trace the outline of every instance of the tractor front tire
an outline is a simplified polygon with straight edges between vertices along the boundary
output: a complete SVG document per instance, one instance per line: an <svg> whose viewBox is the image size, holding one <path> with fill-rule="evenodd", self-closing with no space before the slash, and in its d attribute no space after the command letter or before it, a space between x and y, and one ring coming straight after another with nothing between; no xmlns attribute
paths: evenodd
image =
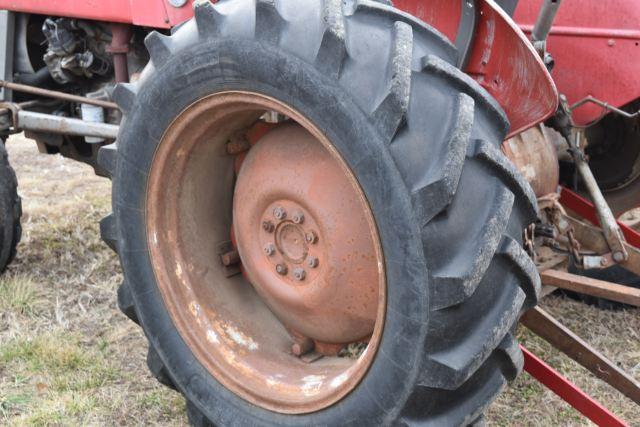
<svg viewBox="0 0 640 427"><path fill-rule="evenodd" d="M13 260L16 254L16 248L21 236L21 227L20 223L21 211L21 200L17 193L17 181L15 173L9 163L8 155L3 141L0 141L0 273L4 271L9 263Z"/></svg>
<svg viewBox="0 0 640 427"><path fill-rule="evenodd" d="M102 236L118 253L126 276L117 298L122 311L143 327L151 347L147 363L157 378L186 396L190 422L196 425L469 425L481 419L484 411L508 381L513 380L522 369L523 358L513 334L521 312L536 305L540 284L536 268L522 247L522 230L536 218L537 206L531 189L499 149L508 129L507 117L496 102L473 80L455 67L458 52L443 36L420 21L392 7L373 1L222 0L215 4L196 1L195 18L177 29L170 37L152 32L145 41L152 60L137 83L118 86L113 96L125 114L116 145L102 150L100 164L112 173L114 214L101 222ZM179 236L149 235L149 194L156 164L166 159L167 132L202 128L202 123L185 123L183 113L228 93L251 94L285 105L324 134L362 189L374 218L382 249L386 288L382 335L369 369L349 393L330 405L310 411L281 411L245 400L209 371L180 329L172 302L161 292L153 254L158 240L172 240L176 251L181 250ZM206 221L230 217L233 188L233 158L224 161L225 148L212 145L223 134L233 136L229 127L243 117L240 113L200 138L202 160L187 150L188 139L171 159L202 165L201 171L186 172L196 177L182 185L167 174L164 193L178 192L194 205L212 196ZM176 277L176 293L196 285L185 278L193 273L208 278L217 267L200 267L196 258L182 262L178 258L169 266ZM194 315L193 329L207 322L229 328L220 312L193 302L184 306ZM201 210L183 211L176 206L170 209L198 240L206 233L203 227L196 233ZM231 338L240 346L259 339L235 330ZM322 377L308 375L305 393L322 386ZM210 283L224 292L238 292L237 283ZM215 345L222 339L213 328L202 345ZM281 371L263 380L276 389ZM212 174L203 188L189 184ZM252 343L244 352L260 348ZM291 366L300 367L292 355ZM235 352L229 363L238 362ZM204 242L200 251L210 251Z"/></svg>

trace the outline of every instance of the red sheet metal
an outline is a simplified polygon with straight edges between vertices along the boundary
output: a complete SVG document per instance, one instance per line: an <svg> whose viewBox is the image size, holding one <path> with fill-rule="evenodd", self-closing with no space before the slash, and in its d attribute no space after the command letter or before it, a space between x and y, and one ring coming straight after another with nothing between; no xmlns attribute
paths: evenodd
<svg viewBox="0 0 640 427"><path fill-rule="evenodd" d="M574 408L590 420L600 426L613 427L625 427L629 425L615 415L543 361L521 345L520 347L524 355L524 370L537 380L556 394Z"/></svg>
<svg viewBox="0 0 640 427"><path fill-rule="evenodd" d="M501 105L507 114L511 124L510 137L537 124L555 113L558 105L558 94L553 80L527 38L509 16L491 0L478 0L478 19L477 30L466 72L476 79ZM394 5L414 15L440 31L451 40L455 42L461 15L461 0L395 0Z"/></svg>
<svg viewBox="0 0 640 427"><path fill-rule="evenodd" d="M616 107L621 107L640 97L640 80L637 76L637 71L640 67L640 1L622 0L611 0L603 1L591 0L589 1L564 1L561 6L548 41L548 49L555 59L555 67L552 73L560 92L566 95L571 104L591 95ZM516 10L515 19L525 31L530 33L532 27L535 22L542 0L521 0ZM587 105L574 111L574 120L579 124L584 125L599 117L603 109L592 105Z"/></svg>
<svg viewBox="0 0 640 427"><path fill-rule="evenodd" d="M553 81L525 36L510 18L491 0L478 0L479 19L477 32L466 72L473 76L500 104L508 115L511 125L510 137L544 120L556 111L558 97ZM112 22L131 23L135 25L159 28L170 28L190 18L193 13L191 0L180 8L174 8L165 0L107 0L99 2L92 0L0 0L0 9L4 9L49 15L74 17ZM456 39L461 16L462 1L458 0L396 0L395 5L430 24L452 40Z"/></svg>
<svg viewBox="0 0 640 427"><path fill-rule="evenodd" d="M579 215L588 221L595 225L599 225L599 221L597 217L595 208L591 202L574 192L564 187L562 187L560 198L560 202L563 206ZM640 233L639 233L618 220L618 225L619 225L625 238L630 245L640 248Z"/></svg>
<svg viewBox="0 0 640 427"><path fill-rule="evenodd" d="M193 15L192 0L188 0L186 4L179 8L174 8L165 0L104 0L100 1L90 0L0 0L0 9L55 16L62 16L103 21L107 22L130 23L136 25L157 28L170 28L188 19Z"/></svg>

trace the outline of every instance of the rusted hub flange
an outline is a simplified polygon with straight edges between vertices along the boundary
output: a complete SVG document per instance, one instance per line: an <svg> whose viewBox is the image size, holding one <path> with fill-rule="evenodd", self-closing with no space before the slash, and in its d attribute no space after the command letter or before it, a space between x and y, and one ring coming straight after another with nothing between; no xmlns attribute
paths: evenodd
<svg viewBox="0 0 640 427"><path fill-rule="evenodd" d="M384 325L386 285L382 252L373 216L357 181L328 138L301 114L276 100L253 92L225 92L203 98L186 108L163 134L148 177L146 209L149 256L165 307L180 335L199 362L220 384L254 405L280 413L299 414L318 411L341 400L360 383L374 359ZM365 351L356 358L296 356L310 350L310 337L317 339L317 350L371 335ZM261 116L273 110L295 122L266 136L253 138L251 134ZM261 140L247 152L233 156L228 144L248 129L248 141ZM245 275L233 274L238 258L232 249L232 241L237 245ZM236 181L235 168L241 168Z"/></svg>
<svg viewBox="0 0 640 427"><path fill-rule="evenodd" d="M372 234L366 216L366 203L336 160L310 133L297 124L286 124L268 133L249 153L245 159L237 181L234 200L234 227L238 248L246 274L259 293L283 323L310 338L324 342L349 343L372 334L377 312L378 296L378 266Z"/></svg>

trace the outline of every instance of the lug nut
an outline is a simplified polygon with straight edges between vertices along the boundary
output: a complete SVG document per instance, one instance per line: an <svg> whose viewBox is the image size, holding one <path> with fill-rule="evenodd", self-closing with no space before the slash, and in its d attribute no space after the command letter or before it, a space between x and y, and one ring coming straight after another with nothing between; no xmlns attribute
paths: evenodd
<svg viewBox="0 0 640 427"><path fill-rule="evenodd" d="M293 219L293 222L297 224L300 224L304 222L304 214L301 212L295 212L292 219Z"/></svg>
<svg viewBox="0 0 640 427"><path fill-rule="evenodd" d="M315 232L314 231L310 231L306 233L305 237L307 242L310 243L314 244L317 242L318 238Z"/></svg>
<svg viewBox="0 0 640 427"><path fill-rule="evenodd" d="M288 271L288 269L286 265L282 264L278 264L277 266L276 264L276 272L281 275L286 275Z"/></svg>
<svg viewBox="0 0 640 427"><path fill-rule="evenodd" d="M315 268L318 266L319 262L318 258L314 257L309 257L307 261L308 266L311 268Z"/></svg>
<svg viewBox="0 0 640 427"><path fill-rule="evenodd" d="M274 209L273 214L275 218L279 220L283 220L285 219L287 214L286 213L285 209L279 206L275 208Z"/></svg>
<svg viewBox="0 0 640 427"><path fill-rule="evenodd" d="M274 231L275 227L273 223L271 221L265 220L264 222L263 220L262 226L263 230L269 233L271 233Z"/></svg>
<svg viewBox="0 0 640 427"><path fill-rule="evenodd" d="M275 252L275 247L272 243L268 244L264 247L264 251L267 256L272 256Z"/></svg>
<svg viewBox="0 0 640 427"><path fill-rule="evenodd" d="M295 268L297 269L294 269L293 275L296 280L301 281L305 279L306 275L306 273L304 269L300 268Z"/></svg>

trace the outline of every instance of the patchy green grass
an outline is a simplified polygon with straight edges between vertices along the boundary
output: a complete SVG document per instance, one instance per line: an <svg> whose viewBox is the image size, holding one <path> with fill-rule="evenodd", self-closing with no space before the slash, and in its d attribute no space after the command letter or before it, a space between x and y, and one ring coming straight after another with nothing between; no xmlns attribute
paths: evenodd
<svg viewBox="0 0 640 427"><path fill-rule="evenodd" d="M116 290L123 278L116 257L99 239L99 220L110 212L110 182L95 176L89 167L55 156L39 155L33 143L15 135L8 143L11 161L17 171L24 210L23 223L23 239L18 249L18 257L0 280L0 425L101 425L148 425L177 426L186 424L185 405L180 395L158 384L148 372L145 362L147 343L140 329L119 312L116 305ZM609 312L558 297L549 297L543 303L544 308L640 380L640 310ZM487 416L487 424L502 426L539 426L590 425L585 419L526 374L522 374L492 405ZM638 407L525 329L520 327L519 336L526 346L626 420L639 426Z"/></svg>
<svg viewBox="0 0 640 427"><path fill-rule="evenodd" d="M38 302L39 294L37 286L29 275L19 274L14 276L8 275L0 276L0 312L4 312L13 311L22 314L31 314Z"/></svg>

